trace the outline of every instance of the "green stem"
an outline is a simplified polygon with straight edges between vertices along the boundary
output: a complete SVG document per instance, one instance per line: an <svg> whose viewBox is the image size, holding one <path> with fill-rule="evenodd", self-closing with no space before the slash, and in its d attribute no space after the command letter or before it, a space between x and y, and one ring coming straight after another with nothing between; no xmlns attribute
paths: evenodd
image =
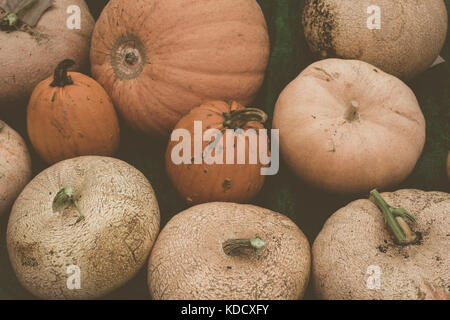
<svg viewBox="0 0 450 320"><path fill-rule="evenodd" d="M74 195L74 192L72 187L68 186L60 190L55 197L53 201L53 211L62 214L64 210L68 208L69 206L74 205L79 214L79 217L76 223L80 222L81 221L85 218Z"/></svg>
<svg viewBox="0 0 450 320"><path fill-rule="evenodd" d="M235 256L239 255L240 251L243 249L250 249L254 250L257 255L260 255L261 251L266 247L267 243L258 237L254 239L233 239L225 241L222 246L225 254L231 256Z"/></svg>
<svg viewBox="0 0 450 320"><path fill-rule="evenodd" d="M1 25L5 25L11 28L16 28L19 23L19 15L31 8L38 0L29 0L29 1L25 3L22 7L18 8L15 12L9 13L4 17L0 23Z"/></svg>
<svg viewBox="0 0 450 320"><path fill-rule="evenodd" d="M405 218L410 220L413 222L417 222L416 218L410 214L403 208L395 208L390 206L383 198L377 190L373 190L370 194L373 202L377 205L384 215L386 223L393 234L395 238L396 243L403 245L408 245L417 242L418 238L416 234L412 232L409 226L404 219Z"/></svg>
<svg viewBox="0 0 450 320"><path fill-rule="evenodd" d="M72 67L76 63L74 61L70 59L66 59L58 64L58 65L54 72L54 79L50 86L55 87L64 87L67 85L72 85L73 83L71 77L67 74L68 68Z"/></svg>
<svg viewBox="0 0 450 320"><path fill-rule="evenodd" d="M260 109L254 108L247 108L239 110L233 111L229 113L224 113L223 115L225 119L223 123L224 127L235 130L238 129L242 129L248 122L255 121L259 122L263 124L267 121L268 117L266 113Z"/></svg>

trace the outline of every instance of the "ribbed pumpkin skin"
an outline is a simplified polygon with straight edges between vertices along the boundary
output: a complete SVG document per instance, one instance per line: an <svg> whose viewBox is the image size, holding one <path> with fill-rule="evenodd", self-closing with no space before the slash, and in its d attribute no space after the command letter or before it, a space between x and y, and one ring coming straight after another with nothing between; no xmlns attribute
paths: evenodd
<svg viewBox="0 0 450 320"><path fill-rule="evenodd" d="M121 114L131 126L147 133L168 136L178 120L192 109L204 102L212 100L234 100L246 105L253 100L262 83L269 56L269 43L267 27L263 14L256 1L242 0L141 0L137 1L113 0L105 8L94 30L91 51L92 74L107 91ZM134 54L135 59L126 61L127 54Z"/></svg>
<svg viewBox="0 0 450 320"><path fill-rule="evenodd" d="M76 157L89 155L110 156L114 155L119 146L120 132L117 114L107 93L95 80L77 72L68 72L74 83L63 88L50 86L53 80L52 76L39 84L34 90L27 109L27 124L29 137L38 154L49 164Z"/></svg>
<svg viewBox="0 0 450 320"><path fill-rule="evenodd" d="M166 154L166 168L170 179L182 197L190 204L197 204L215 201L245 203L254 197L261 190L266 177L260 174L262 166L258 159L258 164L249 164L249 153L258 151L251 148L247 138L245 143L246 164L237 164L238 143L244 139L244 135L239 135L234 145L235 164L192 164L174 164L172 157L172 151L179 142L170 141ZM242 105L235 102L230 104L220 101L213 101L192 110L189 114L180 120L175 129L186 129L191 134L191 154L194 158L194 121L202 121L202 129L203 133L210 129L218 129L224 134L226 129L223 124L224 120L224 113L245 109ZM242 128L245 133L247 129L253 128L257 130L265 128L262 124L254 120L245 124ZM227 141L224 135L223 142L223 161L226 163ZM202 150L204 153L211 143L203 141Z"/></svg>

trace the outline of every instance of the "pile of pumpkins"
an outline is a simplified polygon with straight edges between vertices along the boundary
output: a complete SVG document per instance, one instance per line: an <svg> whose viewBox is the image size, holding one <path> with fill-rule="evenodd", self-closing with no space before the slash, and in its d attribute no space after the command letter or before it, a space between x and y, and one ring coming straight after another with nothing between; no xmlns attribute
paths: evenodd
<svg viewBox="0 0 450 320"><path fill-rule="evenodd" d="M251 154L251 134L263 129L268 117L262 110L249 107L262 85L270 54L269 36L265 18L256 0L193 1L181 0L110 0L95 25L84 0L56 0L34 27L0 33L0 65L7 67L0 80L0 112L14 112L7 106L27 100L27 130L33 148L49 166L31 181L31 159L24 140L4 122L0 120L0 214L10 214L6 236L10 261L21 284L35 296L47 299L97 299L128 283L148 260L148 286L152 299L302 299L311 277L317 296L324 299L446 299L450 285L448 244L450 204L450 193L403 190L381 194L375 189L386 190L397 186L411 174L423 150L426 137L425 119L413 91L404 83L429 68L438 57L446 38L448 18L443 0L412 1L375 0L385 15L381 29L366 26L368 1L335 0L307 1L303 13L303 24L310 49L320 57L284 89L276 103L272 128L279 131L279 149L285 162L301 181L331 193L367 196L371 198L354 201L332 215L312 246L298 226L282 214L249 204L266 182L260 170L268 164L175 164L172 155L179 141L170 133L182 128L190 133L192 152L204 153L213 141L202 142L200 151L195 148L196 123L201 122L201 130L241 129L246 152ZM166 168L169 179L191 207L175 216L160 233L160 210L151 184L141 172L122 160L113 158L120 144L119 115L131 128L167 141ZM71 4L81 9L80 29L69 29L62 18ZM68 286L69 268L80 268L79 287ZM366 279L373 277L368 270L377 270L383 274L380 287ZM269 150L277 140L258 139L258 150ZM223 155L231 148L237 151L237 144L222 144ZM447 168L450 182L450 153Z"/></svg>

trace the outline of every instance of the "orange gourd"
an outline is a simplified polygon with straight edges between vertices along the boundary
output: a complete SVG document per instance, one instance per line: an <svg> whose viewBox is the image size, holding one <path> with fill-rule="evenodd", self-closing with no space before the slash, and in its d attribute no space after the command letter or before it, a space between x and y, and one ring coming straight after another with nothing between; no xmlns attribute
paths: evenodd
<svg viewBox="0 0 450 320"><path fill-rule="evenodd" d="M119 145L120 133L118 118L112 102L103 88L92 78L77 72L67 72L67 69L75 64L73 60L68 59L61 62L55 70L54 76L42 81L34 90L29 102L27 112L27 121L28 133L32 144L38 153L49 165L67 159L87 155L112 156L116 151Z"/></svg>
<svg viewBox="0 0 450 320"><path fill-rule="evenodd" d="M166 152L166 168L170 179L182 197L190 204L196 204L216 201L244 203L253 198L261 190L266 177L260 173L264 166L258 157L257 161L251 160L263 146L268 149L268 137L262 146L258 131L265 128L263 124L267 119L267 115L262 111L254 108L245 108L237 102L212 101L204 104L194 109L187 115L179 121L174 130ZM227 139L226 129L235 129L236 135L233 142ZM221 131L222 137L207 134L215 129ZM180 129L184 129L187 134L181 140ZM196 144L201 146L200 155L196 152ZM185 144L187 147L181 151L181 143ZM180 163L178 157L188 160ZM251 143L253 138L258 145ZM236 129L242 129L241 134ZM198 136L199 131L204 136ZM218 161L212 161L213 156ZM201 144L197 142L202 139Z"/></svg>
<svg viewBox="0 0 450 320"><path fill-rule="evenodd" d="M131 126L149 134L155 134L167 137L178 121L192 109L207 101L216 100L234 100L246 105L252 102L262 84L269 57L269 40L266 22L261 9L255 0L140 0L136 1L120 0L111 0L103 11L95 27L91 43L91 70L94 77L108 92L121 115Z"/></svg>

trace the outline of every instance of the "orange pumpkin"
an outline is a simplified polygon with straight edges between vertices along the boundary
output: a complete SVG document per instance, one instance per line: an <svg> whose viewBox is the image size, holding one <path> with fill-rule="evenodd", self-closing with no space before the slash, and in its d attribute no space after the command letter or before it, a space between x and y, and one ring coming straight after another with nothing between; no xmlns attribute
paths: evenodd
<svg viewBox="0 0 450 320"><path fill-rule="evenodd" d="M65 60L58 65L53 76L43 81L34 89L27 110L27 121L28 133L32 144L38 153L49 165L63 160L79 156L89 155L110 156L114 154L119 146L120 134L118 118L112 102L103 88L94 80L80 73L74 72L67 73L67 69L75 64L73 60Z"/></svg>
<svg viewBox="0 0 450 320"><path fill-rule="evenodd" d="M91 47L92 75L106 89L122 116L130 125L147 133L168 136L177 122L192 109L207 101L216 100L234 100L246 105L252 102L263 81L269 55L269 40L266 22L262 12L256 1L244 0L140 0L136 1L120 0L112 0L103 11L94 29Z"/></svg>
<svg viewBox="0 0 450 320"><path fill-rule="evenodd" d="M166 167L169 177L182 197L190 204L196 204L217 201L243 203L248 201L260 191L265 181L265 176L261 174L262 165L260 159L254 157L262 147L268 148L268 137L260 138L258 131L265 128L263 124L267 119L267 115L263 111L253 108L244 108L241 104L234 102L212 101L192 110L188 115L181 119L174 129L166 154ZM234 129L235 136L227 136L227 129ZM221 136L214 134L213 130L220 132ZM243 129L239 134L238 129ZM260 144L264 139L264 145Z"/></svg>

